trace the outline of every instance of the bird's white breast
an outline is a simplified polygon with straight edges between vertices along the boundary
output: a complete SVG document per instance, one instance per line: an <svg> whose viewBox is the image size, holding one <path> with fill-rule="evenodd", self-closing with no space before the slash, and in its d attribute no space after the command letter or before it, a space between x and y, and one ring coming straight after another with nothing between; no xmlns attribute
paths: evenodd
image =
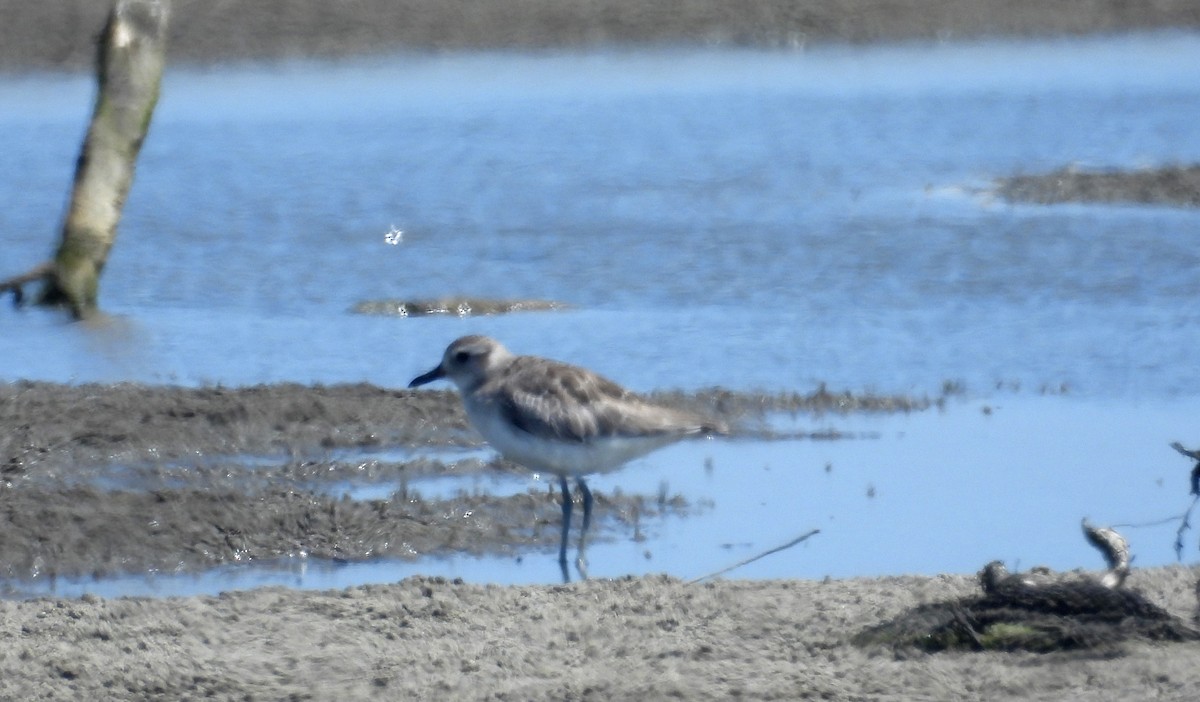
<svg viewBox="0 0 1200 702"><path fill-rule="evenodd" d="M621 436L601 437L585 442L565 441L549 436L536 436L513 426L491 405L469 402L464 403L470 421L489 443L507 459L535 470L575 476L615 470L627 462L677 440L679 436L655 435L635 437Z"/></svg>

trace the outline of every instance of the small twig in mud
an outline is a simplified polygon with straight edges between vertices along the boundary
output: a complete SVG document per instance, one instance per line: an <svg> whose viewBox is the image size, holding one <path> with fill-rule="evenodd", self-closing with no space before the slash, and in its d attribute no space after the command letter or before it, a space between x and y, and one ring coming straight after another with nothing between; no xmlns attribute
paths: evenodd
<svg viewBox="0 0 1200 702"><path fill-rule="evenodd" d="M1176 540L1174 545L1177 556L1177 560L1182 560L1183 543L1183 535L1190 527L1190 516L1200 498L1200 495L1196 495L1187 509L1181 517L1181 522L1177 532Z"/></svg>
<svg viewBox="0 0 1200 702"><path fill-rule="evenodd" d="M978 651L986 650L983 642L971 621L967 611L960 604L956 603L951 605L951 612L953 619L953 626L958 632L970 640L973 648Z"/></svg>
<svg viewBox="0 0 1200 702"><path fill-rule="evenodd" d="M1180 525L1177 531L1175 546L1178 560L1182 560L1183 542L1183 533L1190 528L1190 516L1200 498L1200 451L1186 449L1178 442L1173 442L1169 445L1178 452L1186 457L1196 461L1190 476L1190 494L1194 496L1192 502L1182 516Z"/></svg>
<svg viewBox="0 0 1200 702"><path fill-rule="evenodd" d="M751 557L713 573L699 577L687 582L688 585L695 584L711 578L719 576L772 554L788 549L806 540L810 537L820 533L820 529L813 529L784 544L773 548Z"/></svg>
<svg viewBox="0 0 1200 702"><path fill-rule="evenodd" d="M1200 500L1200 495L1196 495L1193 499L1188 508L1181 514L1147 522L1114 524L1114 527L1135 529L1155 527L1178 521L1180 524L1177 530L1177 536L1174 544L1178 559L1182 561L1183 537L1184 533L1190 528L1190 516L1196 505Z"/></svg>
<svg viewBox="0 0 1200 702"><path fill-rule="evenodd" d="M1180 515L1149 522L1114 525L1119 527L1138 528L1158 526L1178 520L1179 524L1174 545L1178 560L1182 561L1183 543L1183 535L1191 528L1190 517L1200 499L1200 450L1190 450L1185 448L1178 442L1172 442L1169 446L1185 457L1196 461L1190 476L1190 493L1193 498L1187 509Z"/></svg>

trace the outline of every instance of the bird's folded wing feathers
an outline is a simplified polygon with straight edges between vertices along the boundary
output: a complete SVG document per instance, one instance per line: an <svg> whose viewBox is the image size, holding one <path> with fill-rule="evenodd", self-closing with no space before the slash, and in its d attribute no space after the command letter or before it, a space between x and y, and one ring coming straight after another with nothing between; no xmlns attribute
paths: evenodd
<svg viewBox="0 0 1200 702"><path fill-rule="evenodd" d="M494 399L504 416L516 427L531 434L580 443L603 437L666 434L682 436L706 431L708 426L702 419L674 410L649 405L614 383L594 374L563 374L550 376L556 381L546 385L546 375L538 378L519 373L509 377L506 385L496 392Z"/></svg>

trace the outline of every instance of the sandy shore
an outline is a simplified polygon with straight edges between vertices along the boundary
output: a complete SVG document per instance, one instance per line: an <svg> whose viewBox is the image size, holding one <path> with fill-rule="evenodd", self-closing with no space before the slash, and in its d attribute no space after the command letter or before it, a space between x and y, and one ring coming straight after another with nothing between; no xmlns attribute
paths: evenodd
<svg viewBox="0 0 1200 702"><path fill-rule="evenodd" d="M142 599L0 602L0 699L431 699L546 700L664 699L994 700L1193 700L1200 687L1200 645L1131 643L1103 654L998 652L929 654L854 647L847 641L854 633L922 603L960 596L975 587L968 577L944 576L830 581L721 582L693 585L662 577L587 582L555 587L497 587L415 578L392 584L325 592L299 592L273 588L208 597L155 600ZM1132 584L1172 611L1190 614L1198 569L1173 568L1136 572Z"/></svg>

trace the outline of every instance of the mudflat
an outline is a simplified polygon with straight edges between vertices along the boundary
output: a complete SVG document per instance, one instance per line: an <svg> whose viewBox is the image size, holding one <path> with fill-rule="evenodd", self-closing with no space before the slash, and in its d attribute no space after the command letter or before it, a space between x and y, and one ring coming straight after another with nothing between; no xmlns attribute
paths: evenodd
<svg viewBox="0 0 1200 702"><path fill-rule="evenodd" d="M428 578L320 592L270 588L185 598L58 598L0 600L0 699L45 699L545 699L1023 699L1191 699L1200 687L1199 644L1135 640L1097 650L1043 654L1015 651L928 653L851 643L855 634L921 606L978 593L976 578L967 574L926 577L901 576L830 581L700 582L654 576L537 586L492 586ZM451 501L392 499L352 501L330 497L321 484L366 471L390 477L454 470L512 470L511 466L480 460L450 467L431 460L355 462L304 459L314 453L389 445L473 445L460 405L453 393L394 390L367 385L180 388L131 384L88 385L18 382L0 386L0 564L9 583L66 575L187 569L280 556L355 559L457 552L521 554L552 559L559 508L552 492L503 498L461 495ZM747 428L762 408L853 411L920 411L938 400L828 393L748 397L714 391L656 396L658 402L708 411ZM1136 569L1127 584L1184 622L1193 621L1199 567ZM628 536L630 515L687 508L687 504L634 495L597 495L598 529ZM220 458L249 452L278 457L251 470ZM470 520L444 520L446 509L473 515Z"/></svg>
<svg viewBox="0 0 1200 702"><path fill-rule="evenodd" d="M434 475L465 475L524 470L494 458L445 461L420 456L406 460L381 458L380 448L472 447L481 445L453 392L393 390L366 384L319 386L281 384L239 388L17 382L0 387L0 576L12 581L122 573L194 571L230 563L285 558L321 558L351 561L378 558L415 558L456 553L514 555L551 548L558 543L561 512L557 488L500 497L481 492L435 501L407 491L407 482ZM698 410L739 423L741 433L760 432L753 419L765 410L910 411L930 407L937 399L843 394L818 391L808 395L744 395L720 391L656 394L655 402ZM679 496L596 493L597 532L632 529L637 520L689 508ZM344 485L385 482L402 487L387 499L346 500ZM445 514L470 515L448 521Z"/></svg>
<svg viewBox="0 0 1200 702"><path fill-rule="evenodd" d="M335 591L305 592L276 588L176 599L106 599L0 601L0 697L11 699L471 699L508 700L618 699L1047 700L1194 699L1200 684L1198 644L1132 643L1101 653L960 652L931 654L851 645L852 634L923 603L964 595L976 586L965 576L893 577L831 581L722 581L690 585L661 575L556 586L500 587L422 578ZM1200 568L1136 570L1129 583L1168 610L1185 614L1195 607L1193 588Z"/></svg>
<svg viewBox="0 0 1200 702"><path fill-rule="evenodd" d="M338 57L411 51L543 49L639 45L678 45L796 47L812 43L953 40L985 36L1023 37L1200 27L1200 6L1188 0L1157 0L1153 2L1098 1L1083 3L1048 3L1037 0L830 0L802 3L791 0L674 0L651 2L640 0L414 0L361 0L333 3L316 0L173 0L169 42L170 60L194 63L305 57ZM38 68L76 69L89 67L94 57L93 44L111 4L94 0L0 1L0 72Z"/></svg>

